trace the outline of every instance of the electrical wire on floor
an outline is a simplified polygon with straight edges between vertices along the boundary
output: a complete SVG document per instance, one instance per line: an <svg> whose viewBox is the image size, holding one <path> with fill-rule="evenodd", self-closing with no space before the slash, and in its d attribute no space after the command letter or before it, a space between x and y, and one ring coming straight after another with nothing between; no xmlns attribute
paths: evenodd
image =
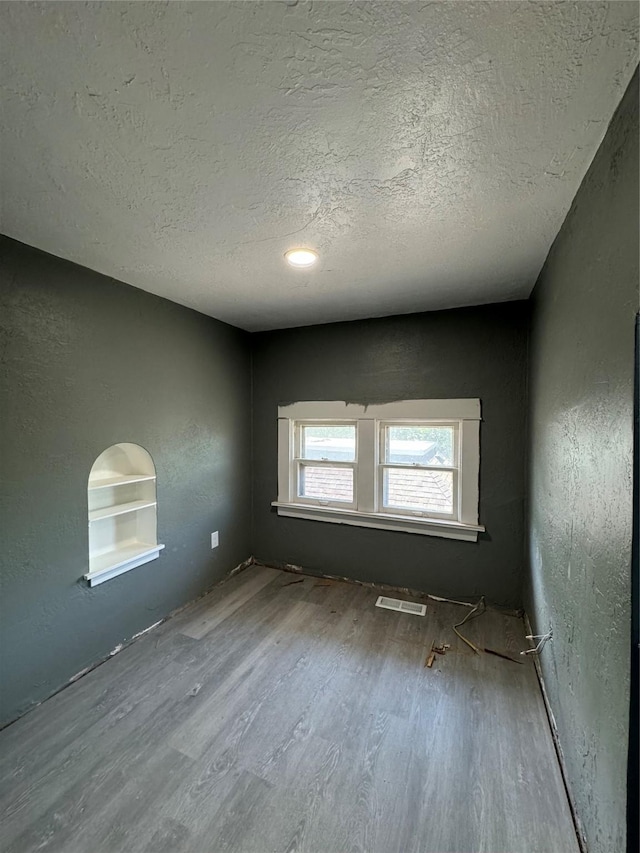
<svg viewBox="0 0 640 853"><path fill-rule="evenodd" d="M453 626L453 630L459 638L477 654L480 654L480 649L473 643L462 635L458 630L458 629L468 621L481 615L486 611L485 597L483 595L473 609L469 611L462 621Z"/></svg>
<svg viewBox="0 0 640 853"><path fill-rule="evenodd" d="M553 632L551 628L546 634L540 635L527 635L525 639L532 641L538 641L535 647L520 652L520 655L524 656L531 655L539 655L546 644L553 636Z"/></svg>

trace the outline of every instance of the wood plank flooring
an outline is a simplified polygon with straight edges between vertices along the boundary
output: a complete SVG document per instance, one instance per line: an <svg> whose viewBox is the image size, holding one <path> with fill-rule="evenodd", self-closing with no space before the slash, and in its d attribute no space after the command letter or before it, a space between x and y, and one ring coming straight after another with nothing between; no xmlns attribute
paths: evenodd
<svg viewBox="0 0 640 853"><path fill-rule="evenodd" d="M425 618L375 608L376 590L251 566L0 733L0 849L5 853L54 850L64 853L378 853L579 853L532 660L521 665L485 654L475 655L450 629L467 611L461 606L429 601ZM515 655L526 646L522 621L492 610L464 626L473 642ZM451 643L450 651L429 669L423 665L433 641Z"/></svg>

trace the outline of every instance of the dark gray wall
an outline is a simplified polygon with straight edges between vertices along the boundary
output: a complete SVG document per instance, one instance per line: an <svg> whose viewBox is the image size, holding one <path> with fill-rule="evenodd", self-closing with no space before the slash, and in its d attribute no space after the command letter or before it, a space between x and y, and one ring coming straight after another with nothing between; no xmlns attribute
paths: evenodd
<svg viewBox="0 0 640 853"><path fill-rule="evenodd" d="M2 584L2 703L0 719L6 722L56 689L78 671L107 654L114 646L199 594L250 554L250 354L247 334L182 307L2 237L1 241L0 326L2 361L0 396L2 484L0 572ZM158 469L158 540L167 546L160 558L92 589L79 579L88 570L87 479L92 463L101 451L117 442L136 442L149 450ZM220 549L210 551L210 532L220 530Z"/></svg>
<svg viewBox="0 0 640 853"><path fill-rule="evenodd" d="M555 242L533 294L530 367L530 434L529 559L531 572L526 606L539 633L553 627L554 638L541 655L541 664L559 731L574 800L592 853L610 853L624 850L625 788L629 701L630 582L632 506L632 463L634 319L638 304L638 79L637 71Z"/></svg>
<svg viewBox="0 0 640 853"><path fill-rule="evenodd" d="M523 551L524 445L527 312L526 302L302 328L253 335L254 395L253 427L254 499L253 552L260 560L297 563L312 571L417 588L434 594L473 598L485 593L492 602L510 606L520 606ZM478 397L482 400L480 518L488 532L476 543L279 517L269 504L277 498L277 405L302 400L342 400L367 404L414 398Z"/></svg>

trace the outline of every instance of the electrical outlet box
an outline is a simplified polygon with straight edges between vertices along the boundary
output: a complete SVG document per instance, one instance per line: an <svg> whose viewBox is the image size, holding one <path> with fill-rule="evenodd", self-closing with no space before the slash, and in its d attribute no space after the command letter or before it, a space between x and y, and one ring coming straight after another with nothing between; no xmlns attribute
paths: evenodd
<svg viewBox="0 0 640 853"><path fill-rule="evenodd" d="M211 549L214 549L218 547L219 543L219 534L217 530L216 532L212 532L211 537Z"/></svg>

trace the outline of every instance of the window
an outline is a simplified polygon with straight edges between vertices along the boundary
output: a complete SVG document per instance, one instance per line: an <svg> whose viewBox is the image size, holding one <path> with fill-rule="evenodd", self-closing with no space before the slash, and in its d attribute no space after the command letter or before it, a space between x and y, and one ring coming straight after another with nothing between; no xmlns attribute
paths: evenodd
<svg viewBox="0 0 640 853"><path fill-rule="evenodd" d="M456 423L449 424L425 423L412 425L400 423L382 424L379 433L381 443L379 472L380 496L380 508L384 511L398 513L406 512L423 516L456 519L458 468L457 438L459 430Z"/></svg>
<svg viewBox="0 0 640 853"><path fill-rule="evenodd" d="M366 407L342 402L302 402L279 408L278 457L278 500L273 503L279 515L476 541L478 532L485 530L478 522L478 490L480 401L476 399L456 400L414 400Z"/></svg>
<svg viewBox="0 0 640 853"><path fill-rule="evenodd" d="M354 475L356 464L357 423L344 423L332 424L295 422L295 476L297 485L296 496L301 501L322 505L338 505L344 507L355 507Z"/></svg>

